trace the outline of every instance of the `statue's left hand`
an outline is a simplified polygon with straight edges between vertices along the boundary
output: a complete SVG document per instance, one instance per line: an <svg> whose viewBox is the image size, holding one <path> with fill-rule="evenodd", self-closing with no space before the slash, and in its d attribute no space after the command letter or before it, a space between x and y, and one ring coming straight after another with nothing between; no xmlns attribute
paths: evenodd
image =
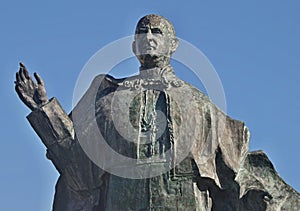
<svg viewBox="0 0 300 211"><path fill-rule="evenodd" d="M19 97L23 102L26 106L33 110L37 109L49 102L46 92L46 91L43 80L42 79L37 73L33 73L35 78L37 83L36 84L30 76L24 64L20 62L20 68L18 72L16 74L15 89Z"/></svg>

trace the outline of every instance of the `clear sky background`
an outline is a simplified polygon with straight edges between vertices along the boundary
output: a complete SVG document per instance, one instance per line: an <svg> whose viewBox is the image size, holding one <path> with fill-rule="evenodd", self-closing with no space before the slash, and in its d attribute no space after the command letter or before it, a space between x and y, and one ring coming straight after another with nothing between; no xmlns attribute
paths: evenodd
<svg viewBox="0 0 300 211"><path fill-rule="evenodd" d="M188 1L163 0L159 1L132 0L82 1L57 1L12 0L0 2L0 63L1 73L0 82L1 116L0 127L1 133L0 162L1 166L0 183L0 210L11 211L51 211L55 183L58 175L52 164L45 156L45 148L25 118L30 112L20 101L14 91L14 82L15 73L18 69L18 62L23 60L32 74L36 70L44 79L49 97L56 96L67 112L71 111L73 90L78 76L83 66L92 55L107 44L125 36L132 35L138 19L147 14L156 13L167 17L175 26L177 36L193 44L205 54L214 66L222 82L226 96L228 113L231 117L244 121L251 131L250 150L264 149L282 178L299 192L300 188L299 150L300 114L300 17L298 0L251 0L204 1L200 0ZM138 71L138 62L134 60L123 67L123 75ZM180 69L175 69L178 75L201 89L200 83L194 77L185 75Z"/></svg>

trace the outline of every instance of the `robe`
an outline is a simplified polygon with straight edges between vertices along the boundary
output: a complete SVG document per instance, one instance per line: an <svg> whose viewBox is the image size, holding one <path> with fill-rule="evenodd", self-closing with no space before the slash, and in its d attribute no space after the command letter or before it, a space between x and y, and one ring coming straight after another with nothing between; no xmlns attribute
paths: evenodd
<svg viewBox="0 0 300 211"><path fill-rule="evenodd" d="M53 210L58 211L91 210L184 210L239 210L239 186L234 180L248 151L249 132L243 122L235 120L229 117L210 101L210 99L193 86L176 77L171 65L161 69L143 70L136 76L120 79L116 79L108 75L98 75L93 81L90 87L69 116L54 97L49 103L34 111L27 117L30 123L47 148L47 156L53 163L60 174L56 187ZM220 204L227 207L219 208Z"/></svg>

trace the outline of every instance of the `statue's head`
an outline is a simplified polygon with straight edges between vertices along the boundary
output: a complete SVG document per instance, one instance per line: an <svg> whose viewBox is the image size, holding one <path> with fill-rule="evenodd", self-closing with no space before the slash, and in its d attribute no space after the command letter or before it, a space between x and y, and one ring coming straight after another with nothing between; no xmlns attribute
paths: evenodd
<svg viewBox="0 0 300 211"><path fill-rule="evenodd" d="M178 40L175 35L175 31L173 25L165 18L161 16L152 14L143 17L139 21L136 28L135 33L135 39L132 46L133 51L139 60L142 67L150 68L153 67L157 67L169 64L171 55L176 49L178 45Z"/></svg>

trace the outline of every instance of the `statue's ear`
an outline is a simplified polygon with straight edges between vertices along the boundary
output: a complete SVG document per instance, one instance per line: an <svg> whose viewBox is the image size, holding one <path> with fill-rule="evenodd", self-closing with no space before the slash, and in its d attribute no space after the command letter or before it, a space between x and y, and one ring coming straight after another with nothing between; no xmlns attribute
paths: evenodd
<svg viewBox="0 0 300 211"><path fill-rule="evenodd" d="M174 53L176 50L178 46L179 40L177 38L173 38L171 41L171 53Z"/></svg>
<svg viewBox="0 0 300 211"><path fill-rule="evenodd" d="M132 43L132 50L135 55L136 55L137 50L136 47L136 43L135 39Z"/></svg>

